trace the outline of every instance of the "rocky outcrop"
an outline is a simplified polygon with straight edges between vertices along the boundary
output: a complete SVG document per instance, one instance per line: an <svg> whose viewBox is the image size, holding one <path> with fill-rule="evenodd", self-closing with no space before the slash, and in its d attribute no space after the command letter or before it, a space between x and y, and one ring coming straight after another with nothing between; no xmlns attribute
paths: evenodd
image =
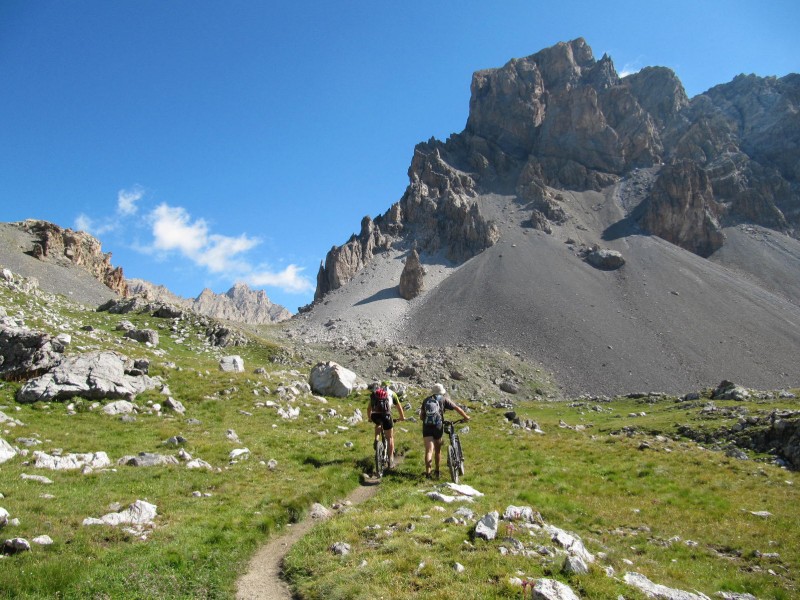
<svg viewBox="0 0 800 600"><path fill-rule="evenodd" d="M416 249L412 249L407 258L400 278L399 289L400 296L407 300L412 300L420 294L424 286L424 279L425 271L420 262L418 253Z"/></svg>
<svg viewBox="0 0 800 600"><path fill-rule="evenodd" d="M401 200L373 221L365 217L360 234L341 247L333 247L320 269L315 300L350 281L380 249L392 246L403 248L417 242L420 254L441 252L454 262L463 262L497 242L497 229L481 208L482 196L513 193L532 213L526 225L549 233L569 219L567 208L559 201L558 189L600 191L641 169L661 169L650 196L637 215L639 225L651 233L702 256L709 256L725 242L720 226L740 222L755 223L797 236L800 220L800 75L773 77L740 76L690 100L673 70L651 66L621 79L608 55L596 60L585 40L579 38L474 74L466 130L442 142L432 139L416 147L409 171L410 184Z"/></svg>
<svg viewBox="0 0 800 600"><path fill-rule="evenodd" d="M315 300L319 300L328 292L337 289L352 279L370 260L377 251L388 249L391 242L382 232L380 228L369 216L362 218L360 235L353 235L347 243L339 247L334 246L328 253L323 264L321 264L317 277L317 288L315 294Z"/></svg>
<svg viewBox="0 0 800 600"><path fill-rule="evenodd" d="M41 260L70 263L83 268L108 287L121 296L127 295L127 285L121 267L111 267L111 253L102 253L100 241L85 232L62 228L59 226L45 221L29 219L16 224L22 229L34 236L35 241L30 254Z"/></svg>
<svg viewBox="0 0 800 600"><path fill-rule="evenodd" d="M26 382L17 392L17 401L23 403L62 400L78 396L88 399L119 399L132 400L137 395L156 386L159 381L146 375L129 375L134 363L119 353L101 351L63 358L62 362L46 374Z"/></svg>
<svg viewBox="0 0 800 600"><path fill-rule="evenodd" d="M66 345L63 336L54 336L25 328L0 325L0 377L7 379L23 379L48 370L57 364L62 360Z"/></svg>
<svg viewBox="0 0 800 600"><path fill-rule="evenodd" d="M264 290L252 290L246 283L237 283L223 294L217 294L206 288L194 299L183 298L173 293L164 286L155 285L143 280L131 279L128 283L130 296L138 295L146 302L152 302L167 306L180 307L191 310L197 314L238 323L257 324L277 323L291 318L292 313L283 306L271 302ZM168 315L154 315L168 317Z"/></svg>
<svg viewBox="0 0 800 600"><path fill-rule="evenodd" d="M523 161L533 155L540 160L547 185L577 189L599 189L614 181L615 177L634 167L650 165L659 160L663 152L656 123L639 102L631 86L622 84L610 58L606 55L599 61L594 59L591 48L580 38L567 43L562 43L522 59L513 59L501 68L478 71L472 76L470 110L466 132L486 140L517 160Z"/></svg>
<svg viewBox="0 0 800 600"><path fill-rule="evenodd" d="M659 173L647 202L643 204L638 223L646 231L701 256L707 257L723 245L724 239L718 218L722 210L720 205L715 201L710 179L704 170L687 160L682 160L663 168Z"/></svg>
<svg viewBox="0 0 800 600"><path fill-rule="evenodd" d="M155 317L179 320L191 317L196 325L204 327L207 340L210 345L219 347L238 346L247 344L247 339L245 335L231 326L225 325L213 318L191 312L187 315L174 305L165 303L161 300L150 300L145 296L135 296L135 297L116 300L110 300L97 308L100 313L106 311L112 314L148 313ZM156 335L152 336L148 333L136 334L143 337L140 341L148 342L155 346L158 342L157 332L153 331ZM125 330L129 333L136 328L127 321L123 321L118 324L117 329ZM178 331L178 326L175 322L172 329L174 333ZM127 334L126 337L134 337Z"/></svg>
<svg viewBox="0 0 800 600"><path fill-rule="evenodd" d="M366 216L362 221L361 233L339 247L334 246L328 253L318 273L315 301L320 300L325 294L346 284L379 252L413 239L420 253L444 253L449 260L462 262L494 244L499 238L499 232L495 224L485 218L476 199L475 181L469 174L457 168L455 163L467 149L460 141L455 139L444 144L435 140L416 146L409 173L410 184L402 198L383 215L373 220Z"/></svg>

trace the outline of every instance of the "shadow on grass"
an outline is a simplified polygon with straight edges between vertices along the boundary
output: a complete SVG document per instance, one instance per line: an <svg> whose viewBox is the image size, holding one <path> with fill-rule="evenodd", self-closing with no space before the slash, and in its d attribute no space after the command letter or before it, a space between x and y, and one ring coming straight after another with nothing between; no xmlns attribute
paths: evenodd
<svg viewBox="0 0 800 600"><path fill-rule="evenodd" d="M312 466L317 469L327 466L338 465L342 465L346 464L350 462L350 460L342 458L343 459L336 459L324 461L320 460L315 457L308 457L303 460L303 464Z"/></svg>

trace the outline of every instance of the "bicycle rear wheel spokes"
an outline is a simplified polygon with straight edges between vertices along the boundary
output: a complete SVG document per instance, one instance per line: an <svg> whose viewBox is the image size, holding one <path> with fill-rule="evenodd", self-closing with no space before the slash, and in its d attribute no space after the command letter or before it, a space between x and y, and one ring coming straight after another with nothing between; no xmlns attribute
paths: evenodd
<svg viewBox="0 0 800 600"><path fill-rule="evenodd" d="M458 483L459 475L460 472L458 462L458 457L456 449L452 445L448 447L448 466L453 483Z"/></svg>
<svg viewBox="0 0 800 600"><path fill-rule="evenodd" d="M382 437L378 439L375 450L375 475L379 478L383 476L386 464L386 451L384 438Z"/></svg>
<svg viewBox="0 0 800 600"><path fill-rule="evenodd" d="M462 447L460 443L460 439L456 435L454 441L454 446L456 450L456 455L458 460L459 470L462 477L465 473L465 469L463 453Z"/></svg>

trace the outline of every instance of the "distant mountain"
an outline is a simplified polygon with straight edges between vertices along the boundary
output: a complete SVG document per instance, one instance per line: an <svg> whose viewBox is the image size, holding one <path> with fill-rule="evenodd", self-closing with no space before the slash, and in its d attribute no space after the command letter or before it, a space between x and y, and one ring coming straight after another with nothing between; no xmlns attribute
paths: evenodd
<svg viewBox="0 0 800 600"><path fill-rule="evenodd" d="M140 279L129 279L128 284L131 295L140 294L152 299L186 307L200 314L220 319L249 324L266 324L280 322L291 318L292 314L282 306L271 302L264 290L251 290L245 283L237 283L224 294L217 294L206 288L194 299L187 299L176 295L163 286L159 286Z"/></svg>
<svg viewBox="0 0 800 600"><path fill-rule="evenodd" d="M112 298L144 294L153 299L188 308L199 314L240 323L263 324L279 322L291 318L292 314L282 306L271 302L265 292L252 290L245 284L236 284L227 293L218 295L207 289L194 299L187 299L176 295L165 287L137 279L125 279L122 268L111 266L111 253L104 253L99 240L84 232L74 230L41 220L30 219L14 223L0 223L0 267L6 267L19 274L37 279L41 288L50 293L61 294L80 303L97 306Z"/></svg>
<svg viewBox="0 0 800 600"><path fill-rule="evenodd" d="M0 266L25 277L37 279L40 288L49 293L64 295L73 301L92 306L96 306L108 300L127 293L127 286L122 269L111 265L111 253L104 253L99 241L87 233L66 228L41 220L30 219L20 222L0 223Z"/></svg>
<svg viewBox="0 0 800 600"><path fill-rule="evenodd" d="M465 130L443 142L433 139L416 146L409 171L410 183L401 199L380 216L363 218L359 233L327 254L318 274L315 302L301 318L302 330L331 338L348 329L392 331L398 341L413 344L488 344L521 352L552 370L571 391L623 391L641 387L677 391L726 377L768 387L800 382L796 360L800 347L800 74L780 78L743 75L689 100L675 72L659 66L622 78L608 55L597 60L582 38L473 74L469 115ZM426 276L422 296L408 303L397 292L403 259L415 244ZM618 252L625 265L616 270L600 271L585 261L594 247ZM367 327L370 318L381 327Z"/></svg>

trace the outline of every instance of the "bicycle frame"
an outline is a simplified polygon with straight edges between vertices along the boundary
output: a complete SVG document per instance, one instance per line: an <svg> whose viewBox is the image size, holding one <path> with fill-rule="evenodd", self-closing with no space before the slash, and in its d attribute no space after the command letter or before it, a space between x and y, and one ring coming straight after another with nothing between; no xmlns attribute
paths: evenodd
<svg viewBox="0 0 800 600"><path fill-rule="evenodd" d="M457 421L443 421L444 431L448 434L449 444L447 455L448 466L453 483L458 483L459 476L465 474L463 451L457 434L455 431L455 425L465 422L465 418Z"/></svg>

